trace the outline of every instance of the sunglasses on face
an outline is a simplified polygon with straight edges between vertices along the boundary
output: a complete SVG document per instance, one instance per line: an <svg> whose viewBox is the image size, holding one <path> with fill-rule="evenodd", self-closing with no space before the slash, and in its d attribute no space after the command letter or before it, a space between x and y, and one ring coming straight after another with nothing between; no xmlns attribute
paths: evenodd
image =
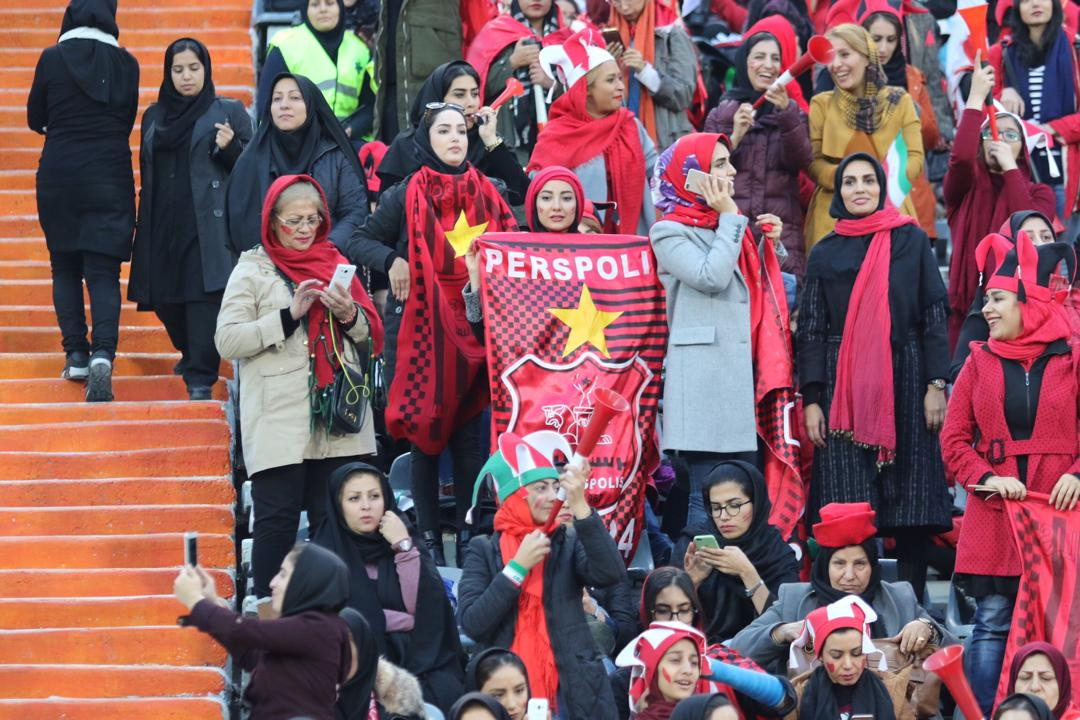
<svg viewBox="0 0 1080 720"><path fill-rule="evenodd" d="M999 130L999 138L1004 141L1009 142L1018 142L1022 140L1022 135L1018 131L1005 129L1007 130ZM992 140L993 138L991 128L986 128L981 131L981 138L984 140Z"/></svg>

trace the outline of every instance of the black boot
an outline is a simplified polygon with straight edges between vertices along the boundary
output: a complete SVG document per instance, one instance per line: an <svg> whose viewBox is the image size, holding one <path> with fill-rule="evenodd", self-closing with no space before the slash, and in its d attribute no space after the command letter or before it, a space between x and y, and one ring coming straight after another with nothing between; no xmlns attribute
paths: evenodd
<svg viewBox="0 0 1080 720"><path fill-rule="evenodd" d="M433 531L426 531L421 535L429 553L438 567L446 567L446 561L444 553L442 537Z"/></svg>
<svg viewBox="0 0 1080 720"><path fill-rule="evenodd" d="M455 563L457 568L464 568L466 559L469 549L469 544L471 540L471 533L467 530L459 530L456 535L455 556Z"/></svg>

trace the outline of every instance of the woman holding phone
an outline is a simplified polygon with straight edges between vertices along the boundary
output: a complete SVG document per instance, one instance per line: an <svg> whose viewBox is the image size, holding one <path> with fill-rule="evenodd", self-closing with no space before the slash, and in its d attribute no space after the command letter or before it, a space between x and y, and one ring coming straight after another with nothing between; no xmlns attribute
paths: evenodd
<svg viewBox="0 0 1080 720"><path fill-rule="evenodd" d="M730 140L722 134L695 133L685 136L663 153L657 165L655 203L662 217L649 231L667 297L669 332L662 436L665 447L689 473L689 508L685 525L700 526L708 519L702 492L708 472L722 459L736 459L758 464L755 407L755 354L772 346L790 361L788 342L781 328L787 325L787 309L774 301L785 294L774 249L784 225L776 215L762 214L753 221L766 237L760 248L749 231L750 219L740 214L733 197L736 169L732 163ZM727 372L716 374L715 367L724 367Z"/></svg>

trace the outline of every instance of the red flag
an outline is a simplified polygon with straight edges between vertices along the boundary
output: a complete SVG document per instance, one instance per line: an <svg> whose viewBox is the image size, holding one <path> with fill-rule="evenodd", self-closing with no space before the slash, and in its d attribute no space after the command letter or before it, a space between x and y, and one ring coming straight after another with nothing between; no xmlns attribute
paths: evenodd
<svg viewBox="0 0 1080 720"><path fill-rule="evenodd" d="M1003 665L1003 671L996 698L997 703L1012 692L1008 685L1008 669L1017 650L1028 642L1046 641L1060 649L1067 660L1074 688L1080 681L1080 609L1080 575L1077 564L1080 553L1080 511L1058 511L1048 504L1048 495L1029 492L1025 501L1006 500L1005 505L1023 568Z"/></svg>
<svg viewBox="0 0 1080 720"><path fill-rule="evenodd" d="M593 469L586 494L591 505L598 509L627 562L633 557L642 525L643 503L647 479L659 461L655 427L667 330L663 289L656 275L656 264L648 239L640 236L525 233L488 233L480 241L488 370L492 402L492 438L508 430L523 436L542 429L558 432L573 450L592 415L596 388L609 387L631 402L631 413L613 418L589 460Z"/></svg>

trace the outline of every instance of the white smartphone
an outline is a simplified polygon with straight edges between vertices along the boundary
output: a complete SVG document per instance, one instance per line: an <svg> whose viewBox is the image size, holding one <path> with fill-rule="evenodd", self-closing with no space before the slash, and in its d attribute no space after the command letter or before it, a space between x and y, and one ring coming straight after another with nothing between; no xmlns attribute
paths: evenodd
<svg viewBox="0 0 1080 720"><path fill-rule="evenodd" d="M705 179L709 177L709 174L696 169L692 169L687 172L685 185L685 189L690 192L703 196L704 195L703 186Z"/></svg>
<svg viewBox="0 0 1080 720"><path fill-rule="evenodd" d="M339 264L336 269L331 281L330 285L336 285L343 290L347 291L356 272L356 266L349 264Z"/></svg>
<svg viewBox="0 0 1080 720"><path fill-rule="evenodd" d="M548 720L549 708L548 700L544 698L533 698L528 701L526 720Z"/></svg>

